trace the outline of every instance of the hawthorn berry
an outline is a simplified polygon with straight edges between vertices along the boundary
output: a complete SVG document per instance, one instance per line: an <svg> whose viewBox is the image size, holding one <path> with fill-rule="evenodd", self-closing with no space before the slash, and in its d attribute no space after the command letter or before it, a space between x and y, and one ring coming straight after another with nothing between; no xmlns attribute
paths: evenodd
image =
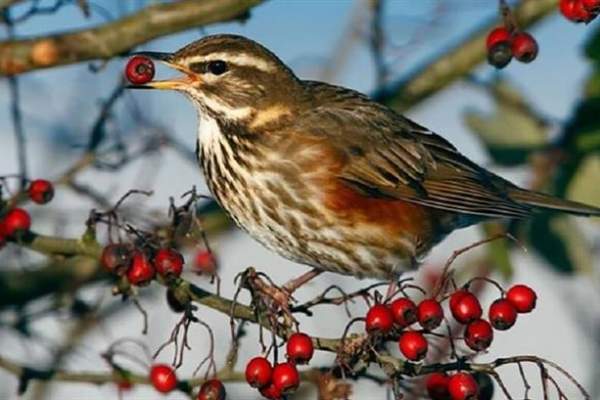
<svg viewBox="0 0 600 400"><path fill-rule="evenodd" d="M403 333L400 337L398 344L401 352L408 360L414 361L418 361L422 360L426 356L428 349L428 343L425 337L421 332L413 331L408 331Z"/></svg>
<svg viewBox="0 0 600 400"><path fill-rule="evenodd" d="M194 265L197 272L199 273L214 274L216 270L216 260L214 254L210 251L206 250L202 250L197 253L195 257L195 261Z"/></svg>
<svg viewBox="0 0 600 400"><path fill-rule="evenodd" d="M387 333L392 329L393 325L393 319L392 314L390 310L386 305L380 304L374 304L368 311L366 317L366 328L367 332L372 333Z"/></svg>
<svg viewBox="0 0 600 400"><path fill-rule="evenodd" d="M405 328L417 321L417 307L413 301L408 298L404 297L394 300L390 305L390 310L392 314L394 322L401 328Z"/></svg>
<svg viewBox="0 0 600 400"><path fill-rule="evenodd" d="M489 322L482 319L478 319L470 322L465 328L464 339L467 346L476 351L481 351L487 349L491 345L493 338L493 332L492 327Z"/></svg>
<svg viewBox="0 0 600 400"><path fill-rule="evenodd" d="M0 250L5 245L7 240L7 236L8 236L5 230L5 226L4 221L3 219L0 219Z"/></svg>
<svg viewBox="0 0 600 400"><path fill-rule="evenodd" d="M114 244L110 244L104 247L101 257L101 264L108 272L120 275L125 274L131 263L132 253L131 245L116 243Z"/></svg>
<svg viewBox="0 0 600 400"><path fill-rule="evenodd" d="M487 59L488 63L498 69L502 69L508 65L512 59L512 48L510 42L499 42L493 46L489 49L487 55Z"/></svg>
<svg viewBox="0 0 600 400"><path fill-rule="evenodd" d="M425 384L427 392L429 396L432 400L449 400L450 396L448 387L450 378L447 374L440 372L434 372L427 376Z"/></svg>
<svg viewBox="0 0 600 400"><path fill-rule="evenodd" d="M517 317L517 312L515 308L509 300L503 299L498 299L490 305L488 316L491 324L495 329L500 330L506 330L510 328L515 324Z"/></svg>
<svg viewBox="0 0 600 400"><path fill-rule="evenodd" d="M588 11L592 13L597 13L600 9L600 0L581 0L581 2L584 8Z"/></svg>
<svg viewBox="0 0 600 400"><path fill-rule="evenodd" d="M177 250L169 248L160 248L156 253L154 257L154 265L156 269L157 273L164 277L179 277L181 274L183 269L184 259L183 257Z"/></svg>
<svg viewBox="0 0 600 400"><path fill-rule="evenodd" d="M511 43L512 34L507 28L502 26L503 27L498 27L490 31L486 39L486 47L489 52L493 46L499 43Z"/></svg>
<svg viewBox="0 0 600 400"><path fill-rule="evenodd" d="M117 382L117 387L120 392L128 391L132 389L133 387L133 383L128 379L125 378Z"/></svg>
<svg viewBox="0 0 600 400"><path fill-rule="evenodd" d="M448 383L448 389L450 396L451 400L476 400L478 395L479 389L477 382L471 374L464 372L460 372L451 376Z"/></svg>
<svg viewBox="0 0 600 400"><path fill-rule="evenodd" d="M508 291L506 297L509 302L513 305L518 313L528 313L532 311L536 306L537 296L534 290L527 286L519 284L511 287Z"/></svg>
<svg viewBox="0 0 600 400"><path fill-rule="evenodd" d="M136 84L143 84L149 82L154 78L155 70L154 64L152 60L147 57L143 56L135 56L128 60L125 70L126 77L131 83Z"/></svg>
<svg viewBox="0 0 600 400"><path fill-rule="evenodd" d="M26 210L19 208L13 208L6 213L3 220L3 228L4 234L8 237L17 238L30 229L31 223L31 218L29 214Z"/></svg>
<svg viewBox="0 0 600 400"><path fill-rule="evenodd" d="M51 201L54 196L54 189L52 183L46 180L42 179L36 179L31 182L28 189L28 195L30 199L34 202L38 204L45 204Z"/></svg>
<svg viewBox="0 0 600 400"><path fill-rule="evenodd" d="M270 400L277 400L281 399L282 395L282 391L273 383L272 383L260 389L260 392L262 396Z"/></svg>
<svg viewBox="0 0 600 400"><path fill-rule="evenodd" d="M290 336L287 342L286 347L286 351L288 359L293 362L297 364L304 364L309 362L312 357L314 353L314 347L311 338L307 335L303 333L295 333Z"/></svg>
<svg viewBox="0 0 600 400"><path fill-rule="evenodd" d="M196 400L225 400L226 396L226 392L225 388L223 384L220 380L216 379L212 379L205 382L201 387Z"/></svg>
<svg viewBox="0 0 600 400"><path fill-rule="evenodd" d="M150 374L149 378L154 388L158 391L162 393L166 393L170 392L176 388L177 384L177 377L175 372L173 368L166 364L156 364L151 367Z"/></svg>
<svg viewBox="0 0 600 400"><path fill-rule="evenodd" d="M584 22L586 23L591 21L595 16L584 5L582 0L560 0L559 7L561 13L568 19L574 22L579 23Z"/></svg>
<svg viewBox="0 0 600 400"><path fill-rule="evenodd" d="M295 365L289 362L284 363L276 364L273 369L272 376L272 382L275 387L283 394L294 391L298 388L300 381L300 377L297 369Z"/></svg>
<svg viewBox="0 0 600 400"><path fill-rule="evenodd" d="M462 289L452 294L450 301L450 310L454 318L460 323L465 324L469 322L480 318L482 314L482 309L477 297L470 292L464 289Z"/></svg>
<svg viewBox="0 0 600 400"><path fill-rule="evenodd" d="M524 63L528 63L533 61L537 56L539 49L538 43L532 35L528 33L524 32L518 32L514 37L512 41L512 47L511 47L513 55L517 60Z"/></svg>
<svg viewBox="0 0 600 400"><path fill-rule="evenodd" d="M423 328L428 330L432 330L438 327L441 323L443 319L443 310L440 304L437 300L433 299L425 299L418 304L417 311L417 318L420 324Z"/></svg>
<svg viewBox="0 0 600 400"><path fill-rule="evenodd" d="M258 388L262 388L267 386L271 381L272 374L273 368L270 362L264 357L256 357L251 359L246 366L245 373L245 377L248 384L253 387Z"/></svg>
<svg viewBox="0 0 600 400"><path fill-rule="evenodd" d="M154 278L155 274L155 268L144 253L140 251L135 251L133 255L132 261L130 266L127 272L127 279L131 284L141 286L150 282Z"/></svg>

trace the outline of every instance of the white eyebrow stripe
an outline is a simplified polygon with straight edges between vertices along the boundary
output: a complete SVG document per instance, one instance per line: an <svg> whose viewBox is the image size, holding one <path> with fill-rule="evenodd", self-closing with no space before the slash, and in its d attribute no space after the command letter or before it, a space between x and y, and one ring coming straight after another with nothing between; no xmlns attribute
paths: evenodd
<svg viewBox="0 0 600 400"><path fill-rule="evenodd" d="M273 63L264 60L264 59L253 56L247 53L232 54L230 53L220 52L222 53L214 53L204 56L195 56L187 58L186 61L189 64L193 63L214 61L221 60L235 65L252 67L267 72L272 72L276 69Z"/></svg>

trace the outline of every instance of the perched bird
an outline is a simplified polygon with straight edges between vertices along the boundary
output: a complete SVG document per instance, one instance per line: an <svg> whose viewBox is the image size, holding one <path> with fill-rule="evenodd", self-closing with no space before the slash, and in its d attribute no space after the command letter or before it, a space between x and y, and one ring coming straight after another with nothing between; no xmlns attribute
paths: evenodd
<svg viewBox="0 0 600 400"><path fill-rule="evenodd" d="M360 277L392 279L408 269L453 230L496 218L524 218L539 210L554 210L586 216L600 215L598 208L523 189L470 161L445 139L390 109L353 90L324 83L299 79L277 56L261 45L244 37L232 35L214 35L198 40L173 53L142 52L138 53L161 61L183 73L182 77L131 86L135 88L171 89L184 93L198 110L199 124L197 154L209 188L220 205L240 227L265 246L293 261L314 267L318 271L328 271Z"/></svg>

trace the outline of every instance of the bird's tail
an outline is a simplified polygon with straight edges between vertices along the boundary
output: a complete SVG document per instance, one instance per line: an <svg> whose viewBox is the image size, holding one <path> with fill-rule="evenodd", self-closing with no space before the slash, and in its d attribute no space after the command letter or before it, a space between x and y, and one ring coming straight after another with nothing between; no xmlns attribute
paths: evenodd
<svg viewBox="0 0 600 400"><path fill-rule="evenodd" d="M554 210L582 216L600 216L600 208L569 200L564 200L550 195L518 188L516 188L509 191L509 197L516 202L524 204L536 208L548 210Z"/></svg>

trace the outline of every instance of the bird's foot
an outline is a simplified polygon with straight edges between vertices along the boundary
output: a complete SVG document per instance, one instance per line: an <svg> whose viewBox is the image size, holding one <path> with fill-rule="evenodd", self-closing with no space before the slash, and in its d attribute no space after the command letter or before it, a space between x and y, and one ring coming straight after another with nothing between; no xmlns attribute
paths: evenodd
<svg viewBox="0 0 600 400"><path fill-rule="evenodd" d="M275 284L265 273L257 272L254 268L250 268L243 273L243 286L247 288L252 294L254 305L260 309L266 309L272 315L276 315L280 312L283 317L284 325L289 326L297 323L291 312L291 303L296 301L288 290Z"/></svg>

